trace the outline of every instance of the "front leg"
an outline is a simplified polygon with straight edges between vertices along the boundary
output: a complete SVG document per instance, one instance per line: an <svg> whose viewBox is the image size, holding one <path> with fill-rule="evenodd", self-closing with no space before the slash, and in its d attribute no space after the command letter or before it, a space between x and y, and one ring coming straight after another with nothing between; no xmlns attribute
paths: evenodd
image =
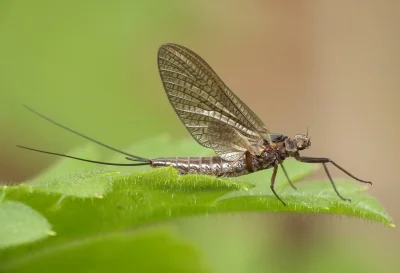
<svg viewBox="0 0 400 273"><path fill-rule="evenodd" d="M333 164L336 167L349 176L358 181L363 183L367 183L372 185L372 182L360 179L356 177L342 167L335 163L335 162L328 158L307 157L305 157L297 156L296 159L297 160L301 162L308 163L323 163L321 164L329 163Z"/></svg>
<svg viewBox="0 0 400 273"><path fill-rule="evenodd" d="M342 197L340 193L339 193L326 165L327 163L331 163L336 167L351 177L360 182L372 184L371 182L359 179L334 162L328 158L305 157L304 157L298 156L295 159L301 162L308 163L322 163L325 171L335 191L340 198L345 201L351 201L351 199L346 198Z"/></svg>

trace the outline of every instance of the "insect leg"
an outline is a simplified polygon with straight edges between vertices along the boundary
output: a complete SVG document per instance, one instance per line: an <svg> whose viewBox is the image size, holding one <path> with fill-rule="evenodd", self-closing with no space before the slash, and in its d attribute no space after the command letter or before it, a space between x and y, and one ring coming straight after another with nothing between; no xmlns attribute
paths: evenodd
<svg viewBox="0 0 400 273"><path fill-rule="evenodd" d="M273 173L271 179L271 183L270 187L275 196L281 201L284 206L286 206L286 203L279 197L274 188L275 180L278 168L278 166L279 166L277 162L275 162Z"/></svg>
<svg viewBox="0 0 400 273"><path fill-rule="evenodd" d="M324 158L306 157L301 157L299 156L295 159L301 162L310 163L330 163L349 176L358 181L363 183L367 183L372 185L372 182L360 179L356 177L330 159L328 158Z"/></svg>
<svg viewBox="0 0 400 273"><path fill-rule="evenodd" d="M338 191L334 182L330 174L326 165L326 163L322 163L326 173L334 189L337 194L343 201L347 201L351 202L351 199L345 198L341 196L341 195Z"/></svg>
<svg viewBox="0 0 400 273"><path fill-rule="evenodd" d="M289 183L292 187L293 189L297 190L297 189L291 181L284 166L282 162L280 162L280 165Z"/></svg>
<svg viewBox="0 0 400 273"><path fill-rule="evenodd" d="M326 163L331 163L336 167L351 177L360 182L372 184L371 182L359 179L334 162L328 158L323 158L305 157L301 157L300 156L296 157L296 159L301 162L310 163L322 163L325 171L335 191L340 198L345 201L352 201L349 199L345 198L340 195L326 165Z"/></svg>

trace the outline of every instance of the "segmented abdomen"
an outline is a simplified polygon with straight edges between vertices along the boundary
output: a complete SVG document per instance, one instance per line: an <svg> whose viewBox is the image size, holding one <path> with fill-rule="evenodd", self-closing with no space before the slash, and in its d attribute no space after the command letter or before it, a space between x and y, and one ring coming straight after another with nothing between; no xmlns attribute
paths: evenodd
<svg viewBox="0 0 400 273"><path fill-rule="evenodd" d="M246 164L246 160L242 159L238 161L232 166L231 166L233 162L225 160L217 156L212 157L171 157L159 158L151 159L152 163L151 164L152 167L160 167L171 166L177 169L180 174L201 174L217 176L238 176L243 175L249 173Z"/></svg>

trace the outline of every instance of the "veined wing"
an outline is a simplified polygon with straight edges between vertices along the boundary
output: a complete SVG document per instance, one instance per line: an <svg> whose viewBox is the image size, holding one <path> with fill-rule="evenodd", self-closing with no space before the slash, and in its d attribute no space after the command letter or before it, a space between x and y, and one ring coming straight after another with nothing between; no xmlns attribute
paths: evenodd
<svg viewBox="0 0 400 273"><path fill-rule="evenodd" d="M174 109L188 130L197 141L202 145L206 147L213 148L218 154L222 153L214 147L212 147L216 140L212 137L214 130L209 128L212 123L214 128L216 124L229 126L243 138L247 138L250 145L257 146L264 139L270 142L270 134L260 119L235 95L229 89L212 69L202 58L192 51L179 45L173 44L166 44L160 47L158 54L158 63L160 75L167 95ZM230 139L219 139L226 142ZM225 149L233 148L228 145ZM233 146L239 143L232 143Z"/></svg>
<svg viewBox="0 0 400 273"><path fill-rule="evenodd" d="M260 138L256 138L252 139L245 137L236 130L231 126L226 124L222 124L218 122L210 122L207 128L202 128L205 132L204 135L206 135L209 146L221 157L226 160L230 161L234 161L239 158L243 156L246 151L248 151L253 154L260 154L264 148L262 148L263 140Z"/></svg>

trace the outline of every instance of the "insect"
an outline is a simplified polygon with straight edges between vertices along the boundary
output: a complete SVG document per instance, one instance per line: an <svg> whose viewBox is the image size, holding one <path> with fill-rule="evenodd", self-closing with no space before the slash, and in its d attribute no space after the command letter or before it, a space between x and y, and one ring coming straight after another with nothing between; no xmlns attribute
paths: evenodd
<svg viewBox="0 0 400 273"><path fill-rule="evenodd" d="M176 113L194 139L201 145L214 150L218 156L206 157L166 157L149 159L134 155L117 149L100 142L71 129L26 106L27 109L50 122L71 132L107 148L126 156L126 159L135 162L127 164L111 163L91 160L20 146L18 147L38 152L70 158L93 163L118 166L131 166L148 165L152 167L159 167L172 166L178 170L180 174L199 174L231 177L244 175L269 168L273 168L270 185L273 194L285 205L284 201L276 192L274 188L277 171L280 166L291 186L295 189L282 162L287 158L292 157L301 162L310 163L321 163L337 195L344 201L352 201L340 195L326 165L330 163L352 178L360 182L372 184L371 182L359 179L328 158L312 157L302 157L299 152L310 147L311 143L309 135L297 134L292 138L279 133L271 133L264 124L247 105L242 102L225 84L207 63L202 58L192 51L180 45L174 44L163 44L158 51L158 67L162 82L168 98Z"/></svg>

